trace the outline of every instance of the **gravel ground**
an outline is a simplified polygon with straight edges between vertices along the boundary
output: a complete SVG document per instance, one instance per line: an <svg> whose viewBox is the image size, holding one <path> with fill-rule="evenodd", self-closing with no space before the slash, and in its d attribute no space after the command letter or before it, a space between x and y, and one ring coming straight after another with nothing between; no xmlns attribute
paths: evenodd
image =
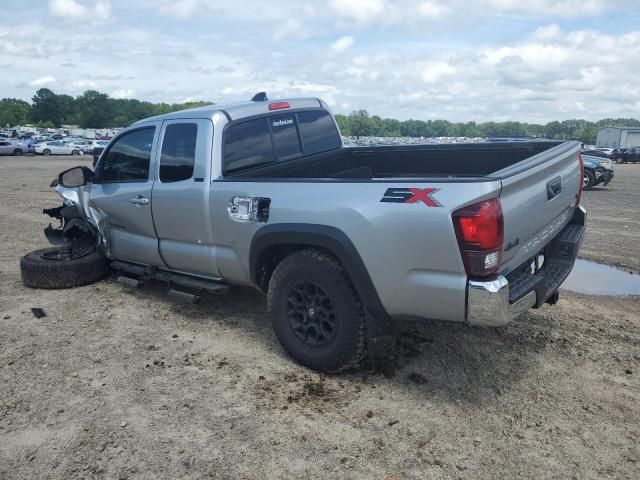
<svg viewBox="0 0 640 480"><path fill-rule="evenodd" d="M0 479L48 478L354 478L377 479L442 478L640 478L640 298L600 297L563 293L558 304L533 311L505 328L486 330L461 325L432 323L403 325L398 346L383 373L367 369L340 376L321 376L292 363L271 333L263 296L249 289L233 289L227 296L207 296L197 306L170 302L159 283L135 291L110 279L92 286L62 291L36 291L21 286L18 257L46 243L41 229L48 223L40 211L59 202L47 185L58 172L77 163L78 159L0 157ZM640 222L637 212L640 165L623 165L611 186L585 193L584 201L590 212L584 257L639 269ZM30 308L42 307L48 316L36 320Z"/></svg>

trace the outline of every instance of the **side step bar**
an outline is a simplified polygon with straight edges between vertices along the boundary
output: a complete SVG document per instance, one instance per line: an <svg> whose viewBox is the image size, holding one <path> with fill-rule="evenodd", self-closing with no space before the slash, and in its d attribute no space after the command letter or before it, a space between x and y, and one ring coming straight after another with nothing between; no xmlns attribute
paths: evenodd
<svg viewBox="0 0 640 480"><path fill-rule="evenodd" d="M117 260L111 262L111 268L116 271L119 277L125 274L138 277L138 285L145 280L157 280L167 282L170 288L176 286L189 289L202 290L213 293L219 294L226 293L229 289L229 285L220 282L167 271L152 267L148 267Z"/></svg>

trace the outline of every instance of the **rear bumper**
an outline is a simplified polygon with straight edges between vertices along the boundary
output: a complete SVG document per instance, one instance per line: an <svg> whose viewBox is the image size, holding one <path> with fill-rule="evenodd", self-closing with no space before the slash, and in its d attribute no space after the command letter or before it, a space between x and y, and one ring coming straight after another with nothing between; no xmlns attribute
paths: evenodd
<svg viewBox="0 0 640 480"><path fill-rule="evenodd" d="M554 295L571 271L583 239L586 223L586 210L580 205L575 211L571 221L545 248L545 263L537 273L531 273L529 264L505 276L501 275L491 281L467 281L467 322L473 325L489 327L502 326L526 312L531 307L537 308L542 305Z"/></svg>

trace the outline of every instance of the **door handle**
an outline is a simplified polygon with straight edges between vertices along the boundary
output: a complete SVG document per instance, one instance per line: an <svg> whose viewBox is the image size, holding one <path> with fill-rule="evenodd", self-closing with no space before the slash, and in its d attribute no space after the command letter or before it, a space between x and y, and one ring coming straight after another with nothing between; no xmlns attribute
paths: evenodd
<svg viewBox="0 0 640 480"><path fill-rule="evenodd" d="M136 205L146 205L150 203L149 199L140 195L137 196L130 199L130 202Z"/></svg>

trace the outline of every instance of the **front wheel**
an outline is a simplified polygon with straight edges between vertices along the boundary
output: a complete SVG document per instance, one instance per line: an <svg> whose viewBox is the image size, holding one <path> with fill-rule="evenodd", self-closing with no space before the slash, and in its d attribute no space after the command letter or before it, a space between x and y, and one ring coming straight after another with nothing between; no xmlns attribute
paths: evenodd
<svg viewBox="0 0 640 480"><path fill-rule="evenodd" d="M18 148L16 148L15 150L14 148L13 154L16 155L23 155L23 150Z"/></svg>
<svg viewBox="0 0 640 480"><path fill-rule="evenodd" d="M364 309L347 273L339 262L330 254L314 249L306 249L291 254L279 263L270 279L267 299L273 327L277 337L289 355L302 364L317 371L335 373L357 365L366 355Z"/></svg>
<svg viewBox="0 0 640 480"><path fill-rule="evenodd" d="M72 153L72 155L76 156L80 154L81 153L77 150L73 150Z"/></svg>
<svg viewBox="0 0 640 480"><path fill-rule="evenodd" d="M20 265L23 284L27 287L49 289L57 289L70 288L94 283L108 275L110 271L110 264L107 258L98 251L94 250L80 256L69 248L63 247L55 247L37 250L30 253L21 258Z"/></svg>
<svg viewBox="0 0 640 480"><path fill-rule="evenodd" d="M48 149L44 149L42 153L43 153L43 155L47 156L51 155L51 151Z"/></svg>

